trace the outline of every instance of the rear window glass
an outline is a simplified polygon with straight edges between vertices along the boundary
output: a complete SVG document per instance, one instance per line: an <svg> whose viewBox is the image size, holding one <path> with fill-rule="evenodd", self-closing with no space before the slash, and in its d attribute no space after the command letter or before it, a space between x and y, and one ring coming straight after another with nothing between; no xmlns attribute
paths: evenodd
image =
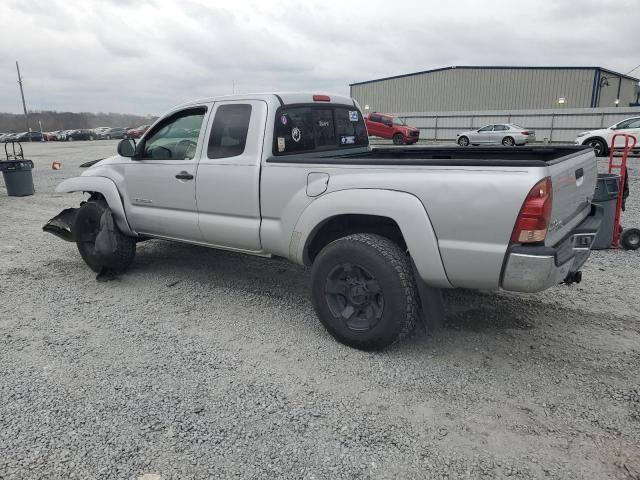
<svg viewBox="0 0 640 480"><path fill-rule="evenodd" d="M293 106L279 109L276 118L273 151L275 155L282 155L315 151L360 147L368 145L368 138L361 113L356 108L323 106Z"/></svg>

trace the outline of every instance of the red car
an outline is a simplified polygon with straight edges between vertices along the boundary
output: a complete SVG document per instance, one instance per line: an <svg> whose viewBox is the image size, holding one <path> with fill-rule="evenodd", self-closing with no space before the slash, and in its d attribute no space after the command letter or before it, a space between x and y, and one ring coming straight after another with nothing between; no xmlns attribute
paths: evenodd
<svg viewBox="0 0 640 480"><path fill-rule="evenodd" d="M397 117L391 115L374 112L365 116L365 121L369 135L388 139L392 139L395 145L410 144L416 143L419 139L419 129L407 125L404 121Z"/></svg>
<svg viewBox="0 0 640 480"><path fill-rule="evenodd" d="M131 129L127 130L126 135L130 138L140 138L150 127L150 125L143 125L136 128Z"/></svg>

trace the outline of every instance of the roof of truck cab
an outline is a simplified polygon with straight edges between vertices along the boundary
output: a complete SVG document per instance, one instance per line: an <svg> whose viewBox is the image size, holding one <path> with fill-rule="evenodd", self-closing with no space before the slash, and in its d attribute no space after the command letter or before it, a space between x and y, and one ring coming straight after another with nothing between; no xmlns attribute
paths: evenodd
<svg viewBox="0 0 640 480"><path fill-rule="evenodd" d="M254 99L263 100L270 102L276 102L282 105L313 103L321 104L326 102L320 102L312 100L314 95L325 95L329 96L331 104L342 104L351 106L355 105L354 100L347 96L317 92L312 93L302 92L282 92L268 93L263 92L259 93L252 93L236 94L221 96L203 98L191 101L180 106L185 106L203 103Z"/></svg>

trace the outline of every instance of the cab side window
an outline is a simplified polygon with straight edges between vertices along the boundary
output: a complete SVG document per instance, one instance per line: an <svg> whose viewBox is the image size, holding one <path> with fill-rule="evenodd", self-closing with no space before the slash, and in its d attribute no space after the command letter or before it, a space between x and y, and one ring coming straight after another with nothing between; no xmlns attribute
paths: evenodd
<svg viewBox="0 0 640 480"><path fill-rule="evenodd" d="M244 153L250 121L252 108L250 104L231 104L219 106L216 112L208 144L207 155L209 159L227 158L241 155Z"/></svg>
<svg viewBox="0 0 640 480"><path fill-rule="evenodd" d="M192 159L195 154L198 138L206 110L203 106L198 108L190 109L179 112L166 119L156 127L146 139L144 143L142 158L156 160L179 160Z"/></svg>

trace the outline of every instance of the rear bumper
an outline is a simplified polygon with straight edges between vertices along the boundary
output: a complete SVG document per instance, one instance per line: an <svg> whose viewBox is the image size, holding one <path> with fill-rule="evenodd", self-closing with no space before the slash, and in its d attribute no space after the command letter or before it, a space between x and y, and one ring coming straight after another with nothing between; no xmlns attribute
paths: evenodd
<svg viewBox="0 0 640 480"><path fill-rule="evenodd" d="M535 136L530 136L532 135L526 136L522 135L518 135L515 137L515 141L517 145L524 145L528 143L532 143L536 141L536 140Z"/></svg>
<svg viewBox="0 0 640 480"><path fill-rule="evenodd" d="M580 224L563 240L553 247L515 245L510 247L502 277L501 286L504 290L520 292L539 292L547 289L569 278L573 273L578 272L590 255L592 243L602 220L603 209L593 204L591 214Z"/></svg>

